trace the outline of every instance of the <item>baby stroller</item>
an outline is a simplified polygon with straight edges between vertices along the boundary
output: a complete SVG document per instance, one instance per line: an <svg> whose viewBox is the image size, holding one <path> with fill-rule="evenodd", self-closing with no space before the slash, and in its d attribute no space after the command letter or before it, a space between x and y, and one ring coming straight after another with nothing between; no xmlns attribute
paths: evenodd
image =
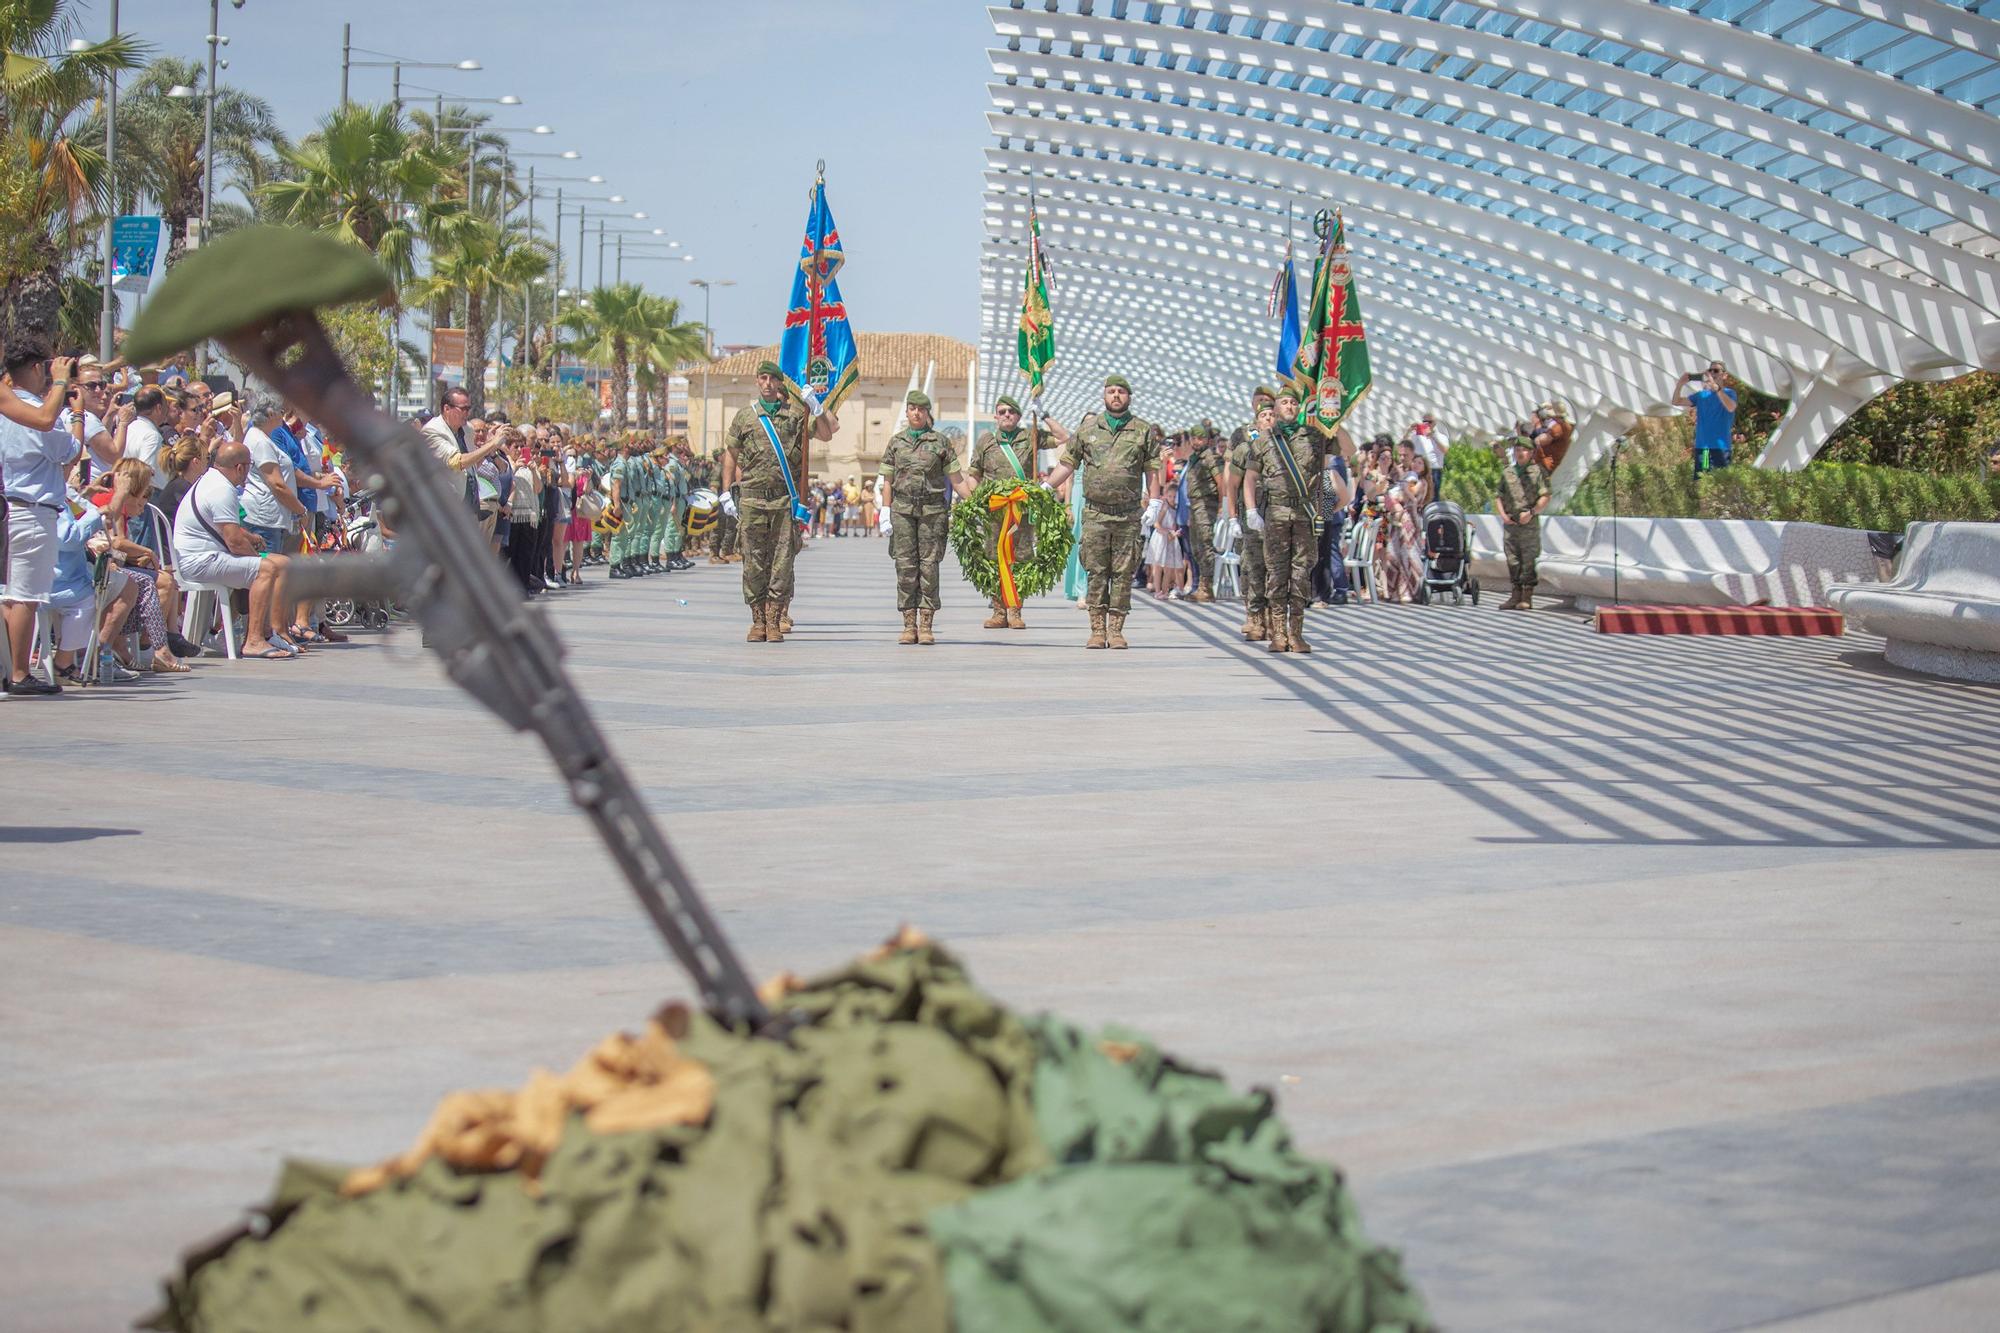
<svg viewBox="0 0 2000 1333"><path fill-rule="evenodd" d="M1437 500L1426 506L1423 513L1423 526L1425 559L1423 580L1417 591L1417 601L1427 603L1435 597L1450 595L1455 605L1463 605L1468 595L1474 605L1478 604L1479 590L1470 573L1469 525L1463 508L1451 501Z"/></svg>
<svg viewBox="0 0 2000 1333"><path fill-rule="evenodd" d="M372 491L361 491L350 498L348 513L330 528L327 540L320 550L322 554L378 552L386 548L374 510L376 496ZM323 612L328 622L337 628L358 627L373 630L387 629L395 610L391 602L340 598L327 602Z"/></svg>

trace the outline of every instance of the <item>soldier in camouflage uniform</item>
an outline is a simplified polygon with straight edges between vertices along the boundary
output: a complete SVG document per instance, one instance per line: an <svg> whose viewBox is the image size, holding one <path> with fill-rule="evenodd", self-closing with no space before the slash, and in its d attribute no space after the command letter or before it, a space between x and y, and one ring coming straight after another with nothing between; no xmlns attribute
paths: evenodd
<svg viewBox="0 0 2000 1333"><path fill-rule="evenodd" d="M724 435L723 480L725 489L741 486L722 502L725 514L738 517L743 569L743 593L753 619L746 642L783 642L782 600L790 596L797 524L793 515L793 490L785 484L786 467L796 487L802 480L807 432L817 439L830 439L839 423L830 411L810 419L805 406L789 394L779 365L765 360L757 370L758 401L739 410ZM784 452L782 464L761 421L768 419Z"/></svg>
<svg viewBox="0 0 2000 1333"><path fill-rule="evenodd" d="M932 622L939 605L939 569L947 542L948 519L954 493L961 497L971 490L962 474L954 445L934 428L929 397L914 389L906 395L906 427L892 436L882 455L880 469L884 482L884 502L891 515L890 554L897 568L897 604L904 617L899 644L934 644Z"/></svg>
<svg viewBox="0 0 2000 1333"><path fill-rule="evenodd" d="M1540 516L1549 503L1548 477L1535 460L1535 442L1524 435L1513 440L1513 465L1504 470L1493 507L1503 521L1503 542L1513 593L1500 609L1532 610L1541 542Z"/></svg>
<svg viewBox="0 0 2000 1333"><path fill-rule="evenodd" d="M1241 632L1246 640L1257 641L1269 638L1266 576L1262 535L1245 527L1241 533L1240 569L1246 616ZM1261 432L1256 420L1262 412L1275 408L1276 390L1260 386L1253 391L1253 418L1251 423L1232 432L1225 474L1225 492L1233 506L1244 512L1259 507L1259 497L1244 492L1243 485L1249 462L1251 445Z"/></svg>
<svg viewBox="0 0 2000 1333"><path fill-rule="evenodd" d="M652 558L653 544L659 517L658 493L659 475L648 441L641 437L637 441L637 452L633 461L634 492L637 499L637 517L631 545L633 574L642 576L658 572Z"/></svg>
<svg viewBox="0 0 2000 1333"><path fill-rule="evenodd" d="M613 458L606 474L610 506L619 513L620 525L609 539L608 552L611 579L623 579L635 577L633 555L634 533L639 525L637 483L638 462L636 441L628 440Z"/></svg>
<svg viewBox="0 0 2000 1333"><path fill-rule="evenodd" d="M981 436L972 452L969 471L973 488L995 478L1033 483L1036 479L1037 461L1032 436L1021 426L1022 410L1012 397L1002 396L995 403L996 429ZM999 597L991 600L992 613L982 626L988 629L1026 629L1020 607L1006 607Z"/></svg>
<svg viewBox="0 0 2000 1333"><path fill-rule="evenodd" d="M1212 601L1216 555L1214 533L1218 520L1233 514L1233 504L1226 490L1227 456L1219 450L1216 428L1205 418L1192 431L1193 448L1187 462L1187 493L1190 513L1189 532L1197 581L1191 600L1198 602Z"/></svg>
<svg viewBox="0 0 2000 1333"><path fill-rule="evenodd" d="M1088 578L1086 605L1092 625L1086 648L1128 648L1122 629L1129 610L1134 573L1139 561L1139 532L1142 507L1159 498L1163 434L1159 427L1130 413L1131 389L1126 377L1113 374L1104 381L1104 411L1086 415L1047 482L1058 487L1081 466L1084 471L1084 505L1079 546L1079 561Z"/></svg>
<svg viewBox="0 0 2000 1333"><path fill-rule="evenodd" d="M685 541L685 523L690 477L686 462L687 448L685 443L677 440L667 452L665 466L667 481L666 501L667 505L665 529L662 544L664 563L669 570L683 570L691 566L682 553Z"/></svg>
<svg viewBox="0 0 2000 1333"><path fill-rule="evenodd" d="M1270 632L1270 652L1312 652L1303 632L1304 614L1312 598L1311 573L1318 556L1319 509L1328 441L1299 422L1297 392L1288 386L1279 393L1271 429L1262 434L1251 450L1245 481L1245 494L1263 496L1262 509L1245 507L1244 526L1262 534L1267 575L1267 614Z"/></svg>

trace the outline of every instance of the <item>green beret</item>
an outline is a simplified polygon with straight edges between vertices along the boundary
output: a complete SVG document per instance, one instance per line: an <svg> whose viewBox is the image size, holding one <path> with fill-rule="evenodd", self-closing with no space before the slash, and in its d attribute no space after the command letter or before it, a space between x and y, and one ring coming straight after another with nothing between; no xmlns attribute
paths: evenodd
<svg viewBox="0 0 2000 1333"><path fill-rule="evenodd" d="M1218 433L1212 421L1208 419L1204 419L1193 429L1192 434L1197 438L1215 438Z"/></svg>
<svg viewBox="0 0 2000 1333"><path fill-rule="evenodd" d="M1129 380L1121 374L1113 374L1106 377L1104 384L1104 388L1121 388L1131 393L1131 386Z"/></svg>
<svg viewBox="0 0 2000 1333"><path fill-rule="evenodd" d="M1018 402L1012 396L1002 395L996 401L996 410L1001 407L1011 408L1016 414L1020 414L1022 410Z"/></svg>
<svg viewBox="0 0 2000 1333"><path fill-rule="evenodd" d="M779 377L783 377L783 372L780 366L774 361L765 360L759 363L756 370L757 375L767 375Z"/></svg>
<svg viewBox="0 0 2000 1333"><path fill-rule="evenodd" d="M323 233L288 227L262 225L243 228L189 253L157 288L135 321L122 351L135 365L156 361L212 338L226 337L288 312L304 311L366 299L387 302L394 294L394 281L366 250Z"/></svg>
<svg viewBox="0 0 2000 1333"><path fill-rule="evenodd" d="M929 412L932 407L931 401L927 395L917 390L910 390L906 397L906 406L917 407Z"/></svg>
<svg viewBox="0 0 2000 1333"><path fill-rule="evenodd" d="M1271 398L1274 402L1278 395L1276 390L1267 386L1259 385L1253 390L1252 403L1253 410L1259 398Z"/></svg>
<svg viewBox="0 0 2000 1333"><path fill-rule="evenodd" d="M1284 399L1288 398L1296 402L1303 401L1299 390L1294 386L1287 384L1280 389L1275 396L1275 399Z"/></svg>

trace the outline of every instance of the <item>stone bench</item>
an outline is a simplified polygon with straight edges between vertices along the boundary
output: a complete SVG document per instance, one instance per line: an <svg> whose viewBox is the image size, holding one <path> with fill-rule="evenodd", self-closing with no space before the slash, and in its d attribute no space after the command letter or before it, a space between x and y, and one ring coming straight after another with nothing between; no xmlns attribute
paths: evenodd
<svg viewBox="0 0 2000 1333"><path fill-rule="evenodd" d="M1865 531L1805 523L1692 519L1560 517L1543 521L1543 553L1538 566L1542 594L1573 598L1584 611L1612 602L1712 606L1737 605L1822 606L1833 586L1880 578L1881 570ZM1489 514L1475 524L1474 573L1500 581L1506 578L1500 519Z"/></svg>
<svg viewBox="0 0 2000 1333"><path fill-rule="evenodd" d="M1829 603L1857 627L1887 640L1886 657L1893 664L1926 673L2000 684L2000 523L1921 522L1909 524L1896 578L1884 583L1851 584L1830 590Z"/></svg>

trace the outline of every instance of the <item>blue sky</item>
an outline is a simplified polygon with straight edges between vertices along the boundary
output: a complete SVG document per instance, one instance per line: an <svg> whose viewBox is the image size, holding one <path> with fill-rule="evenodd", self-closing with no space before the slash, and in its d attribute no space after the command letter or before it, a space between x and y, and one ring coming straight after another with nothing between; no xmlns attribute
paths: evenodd
<svg viewBox="0 0 2000 1333"><path fill-rule="evenodd" d="M491 108L502 126L551 125L554 137L513 136L522 150L575 148L580 161L535 163L564 175L604 175L606 186L568 189L623 194L697 258L692 264L627 261L626 277L683 300L691 318L701 318L701 292L687 286L690 278L733 279L740 285L716 294L713 323L724 344L777 340L816 158L827 160L829 196L848 254L841 287L857 330L940 333L976 340L981 177L991 30L984 6L971 0L732 0L595 0L588 5L510 0L248 0L241 10L222 0L221 31L230 37L222 80L267 99L289 134L299 138L339 100L341 25L352 23L354 45L427 60L478 59L482 71L405 70L406 101L413 83L487 97L519 95L519 108ZM120 23L164 52L200 58L209 7L201 0L123 0ZM350 94L357 100L388 100L391 71L354 69ZM102 33L109 22L106 0L78 4L85 32ZM563 239L566 265L576 242L573 215ZM594 238L587 279L596 274Z"/></svg>

